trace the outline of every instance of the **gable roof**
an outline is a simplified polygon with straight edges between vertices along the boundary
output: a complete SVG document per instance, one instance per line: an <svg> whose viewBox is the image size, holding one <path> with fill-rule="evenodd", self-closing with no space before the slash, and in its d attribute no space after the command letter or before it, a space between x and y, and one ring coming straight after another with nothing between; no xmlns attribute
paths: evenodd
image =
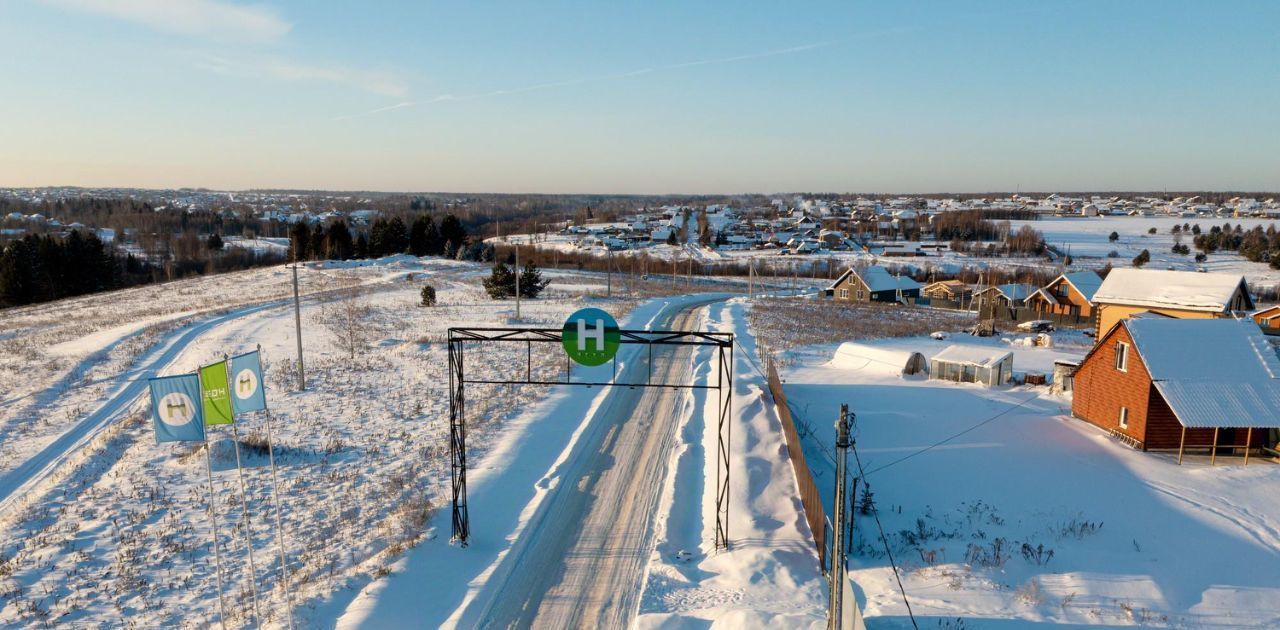
<svg viewBox="0 0 1280 630"><path fill-rule="evenodd" d="M1040 288L1031 284L1016 283L1012 284L1003 284L981 288L978 292L980 293L993 290L1014 301L1022 301L1026 299L1036 292Z"/></svg>
<svg viewBox="0 0 1280 630"><path fill-rule="evenodd" d="M1157 308L1172 308L1219 313L1227 310L1238 290L1243 290L1248 308L1252 308L1252 302L1243 276L1234 274L1157 270L1129 269L1113 269L1094 294L1094 302L1100 303Z"/></svg>
<svg viewBox="0 0 1280 630"><path fill-rule="evenodd" d="M1248 427L1261 428L1280 427L1280 356L1253 322L1229 319L1185 319L1140 317L1123 321L1154 384L1184 427Z"/></svg>
<svg viewBox="0 0 1280 630"><path fill-rule="evenodd" d="M1097 291L1103 283L1103 279L1095 272L1091 270L1064 274L1059 277L1069 283L1088 301L1092 303L1095 295Z"/></svg>
<svg viewBox="0 0 1280 630"><path fill-rule="evenodd" d="M858 276L871 292L876 293L886 291L895 291L899 289L906 291L919 289L921 285L908 276L895 276L882 266L871 266L864 269ZM832 290L837 289L854 271L851 267L826 288Z"/></svg>

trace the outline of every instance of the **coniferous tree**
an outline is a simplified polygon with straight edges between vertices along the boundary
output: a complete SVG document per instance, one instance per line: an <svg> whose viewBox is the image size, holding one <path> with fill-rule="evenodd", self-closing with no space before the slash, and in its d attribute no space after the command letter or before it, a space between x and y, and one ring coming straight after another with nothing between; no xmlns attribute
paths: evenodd
<svg viewBox="0 0 1280 630"><path fill-rule="evenodd" d="M415 256L439 255L440 249L440 236L433 219L430 215L419 215L414 221L410 229L409 240L409 252Z"/></svg>
<svg viewBox="0 0 1280 630"><path fill-rule="evenodd" d="M456 252L466 239L467 233L460 220L454 214L447 214L441 222L439 228L439 235L442 242L446 244L452 245L451 252ZM451 258L451 255L446 253L445 256Z"/></svg>
<svg viewBox="0 0 1280 630"><path fill-rule="evenodd" d="M326 235L326 231L323 225L317 223L313 228L311 233L310 248L310 258L316 260L326 258L328 250Z"/></svg>
<svg viewBox="0 0 1280 630"><path fill-rule="evenodd" d="M219 251L223 249L224 245L223 240L219 234L215 232L210 235L206 243L209 250L214 251Z"/></svg>
<svg viewBox="0 0 1280 630"><path fill-rule="evenodd" d="M366 259L370 257L370 249L368 239L364 233L361 233L356 240L354 248L354 257L357 259Z"/></svg>
<svg viewBox="0 0 1280 630"><path fill-rule="evenodd" d="M310 259L310 248L311 242L310 231L305 223L299 222L292 225L290 229L290 247L288 256L291 261L298 262L304 261Z"/></svg>
<svg viewBox="0 0 1280 630"><path fill-rule="evenodd" d="M326 258L334 260L346 260L351 258L353 254L353 246L351 234L344 221L339 220L329 226L326 238L327 249Z"/></svg>
<svg viewBox="0 0 1280 630"><path fill-rule="evenodd" d="M514 298L516 278L510 267L498 261L492 269L490 277L483 279L483 285L488 295L495 300Z"/></svg>
<svg viewBox="0 0 1280 630"><path fill-rule="evenodd" d="M535 263L531 261L525 264L520 276L519 291L522 298L537 298L540 293L550 284L550 280L543 278L540 271Z"/></svg>

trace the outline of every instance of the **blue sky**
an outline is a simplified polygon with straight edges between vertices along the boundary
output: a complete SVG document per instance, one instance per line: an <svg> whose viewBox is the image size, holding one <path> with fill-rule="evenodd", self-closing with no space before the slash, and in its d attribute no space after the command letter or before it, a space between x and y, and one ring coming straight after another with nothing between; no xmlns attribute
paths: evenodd
<svg viewBox="0 0 1280 630"><path fill-rule="evenodd" d="M660 193L824 191L891 192L1023 190L1280 189L1280 2L1093 0L978 2L498 2L153 0L7 0L0 13L0 186L55 185L242 188L277 187L364 190Z"/></svg>

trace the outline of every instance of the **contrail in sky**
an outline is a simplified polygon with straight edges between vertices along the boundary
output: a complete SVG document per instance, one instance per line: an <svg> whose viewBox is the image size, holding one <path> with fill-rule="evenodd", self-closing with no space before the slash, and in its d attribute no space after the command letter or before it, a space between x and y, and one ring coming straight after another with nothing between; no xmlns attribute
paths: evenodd
<svg viewBox="0 0 1280 630"><path fill-rule="evenodd" d="M420 101L405 101L360 113L335 117L334 121L346 120L379 114L399 109L448 101L463 101L599 82L612 81L670 70L700 66L716 65L799 53L833 46L839 41L825 41L754 53L727 57L698 60L640 69L622 73L584 77L499 90L463 96L443 95ZM893 29L889 31L863 34L864 35L877 35L900 31L902 29Z"/></svg>

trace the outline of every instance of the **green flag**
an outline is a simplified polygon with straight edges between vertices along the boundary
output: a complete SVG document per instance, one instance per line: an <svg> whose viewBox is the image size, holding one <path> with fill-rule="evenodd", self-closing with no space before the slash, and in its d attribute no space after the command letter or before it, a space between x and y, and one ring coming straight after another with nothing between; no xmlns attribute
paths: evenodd
<svg viewBox="0 0 1280 630"><path fill-rule="evenodd" d="M202 402L205 424L210 425L230 424L234 422L230 392L228 386L227 369L224 361L202 367L199 371L202 393Z"/></svg>

